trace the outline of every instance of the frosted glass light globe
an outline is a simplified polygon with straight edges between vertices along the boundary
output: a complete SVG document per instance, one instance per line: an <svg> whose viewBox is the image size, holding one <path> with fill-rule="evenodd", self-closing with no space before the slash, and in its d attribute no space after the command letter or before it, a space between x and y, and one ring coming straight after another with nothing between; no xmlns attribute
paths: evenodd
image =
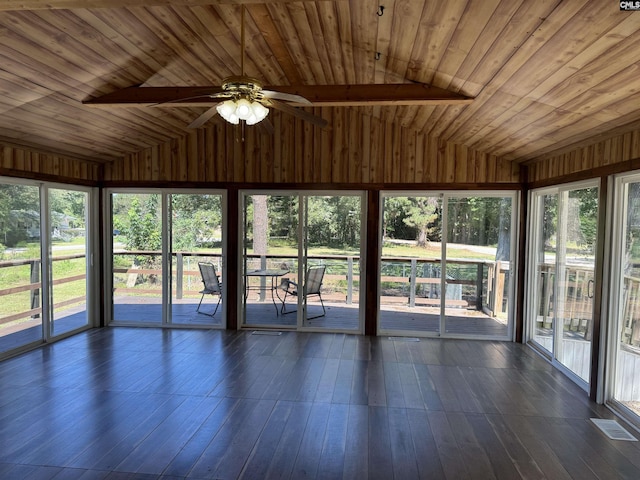
<svg viewBox="0 0 640 480"><path fill-rule="evenodd" d="M223 102L216 107L217 112L226 120L232 123L230 117L235 114L236 108L236 103L232 100L228 100Z"/></svg>
<svg viewBox="0 0 640 480"><path fill-rule="evenodd" d="M236 114L241 120L247 120L252 113L251 103L246 99L241 99L237 101Z"/></svg>

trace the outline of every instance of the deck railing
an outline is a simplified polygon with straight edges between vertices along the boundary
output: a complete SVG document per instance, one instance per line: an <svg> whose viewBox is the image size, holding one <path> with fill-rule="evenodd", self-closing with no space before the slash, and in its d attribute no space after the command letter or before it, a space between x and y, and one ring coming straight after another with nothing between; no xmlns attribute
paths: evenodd
<svg viewBox="0 0 640 480"><path fill-rule="evenodd" d="M452 271L454 267L465 274L448 275L445 281L447 289L458 293L446 297L447 306L475 308L493 316L506 311L506 300L505 287L509 273L508 263L476 260L447 260ZM440 293L440 260L388 256L381 259L384 267L380 280L383 286L395 285L400 288L382 289L382 299L393 303L404 302L410 307L439 304ZM120 281L114 283L114 294L132 295L161 295L161 251L130 251L118 250L113 253L114 257L124 257L128 260L113 268L113 274L120 276ZM309 263L328 265L324 283L328 297L350 304L357 302L360 282L359 255L313 255L309 257ZM201 288L200 275L196 262L205 259L215 263L219 271L222 271L222 258L220 253L192 252L173 252L172 257L173 295L177 300L189 295L196 295ZM0 317L0 324L31 317L36 318L41 314L40 294L41 288L40 274L41 266L40 259L25 259L0 262L0 269L29 266L29 282L0 289L0 297L7 298L11 295L30 291L29 308ZM289 255L266 255L248 254L246 260L254 265L273 268L285 263L292 273L297 272L297 259ZM54 279L53 285L77 281L87 278L84 273ZM86 301L86 295L69 298L55 304L55 308ZM85 253L53 257L52 262L84 258ZM145 262L135 261L134 257L147 257Z"/></svg>
<svg viewBox="0 0 640 480"><path fill-rule="evenodd" d="M0 317L0 327L4 324L18 320L29 318L38 318L42 313L41 298L41 259L16 259L18 260L0 261L0 273L3 269L12 268L18 268L28 266L29 283L23 283L19 285L14 285L0 289L0 297L4 303L9 301L6 299L13 295L29 292L28 309ZM86 291L83 294L68 298L53 304L54 310L70 305L86 302ZM86 270L82 273L63 277L56 277L50 285L54 286L86 279ZM58 262L85 258L87 256L83 253L81 254L76 254L52 257L52 262Z"/></svg>

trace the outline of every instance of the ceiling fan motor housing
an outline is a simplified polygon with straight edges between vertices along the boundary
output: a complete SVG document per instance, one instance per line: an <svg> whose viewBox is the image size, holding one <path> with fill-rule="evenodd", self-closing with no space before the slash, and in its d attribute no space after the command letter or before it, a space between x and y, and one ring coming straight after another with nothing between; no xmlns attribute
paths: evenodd
<svg viewBox="0 0 640 480"><path fill-rule="evenodd" d="M222 89L226 92L232 94L245 95L253 99L259 98L259 94L262 90L262 84L256 79L245 76L232 76L225 79L222 84Z"/></svg>

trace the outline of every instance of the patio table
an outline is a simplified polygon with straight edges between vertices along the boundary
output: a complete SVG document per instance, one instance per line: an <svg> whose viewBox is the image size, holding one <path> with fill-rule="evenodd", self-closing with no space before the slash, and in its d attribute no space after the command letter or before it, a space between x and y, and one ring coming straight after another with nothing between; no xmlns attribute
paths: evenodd
<svg viewBox="0 0 640 480"><path fill-rule="evenodd" d="M261 292L270 291L273 304L276 310L276 316L280 314L278 307L276 303L274 293L278 286L278 279L283 276L289 273L289 270L285 269L260 269L246 272L245 277L245 284L246 288L245 293L245 304L250 289L251 290L256 290ZM265 282L261 281L259 286L251 286L249 283L249 277L257 277L265 280ZM271 279L270 285L268 285L266 281L267 277Z"/></svg>

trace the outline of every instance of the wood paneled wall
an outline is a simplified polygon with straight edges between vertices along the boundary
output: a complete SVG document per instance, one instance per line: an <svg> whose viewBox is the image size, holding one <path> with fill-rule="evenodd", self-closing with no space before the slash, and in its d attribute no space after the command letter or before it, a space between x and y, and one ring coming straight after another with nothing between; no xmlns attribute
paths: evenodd
<svg viewBox="0 0 640 480"><path fill-rule="evenodd" d="M86 184L97 184L101 179L101 164L89 162L78 159L32 151L23 148L8 146L0 146L0 175L6 175L55 181Z"/></svg>
<svg viewBox="0 0 640 480"><path fill-rule="evenodd" d="M215 182L317 184L392 184L455 183L466 184L519 183L519 166L511 162L442 141L434 140L412 130L388 123L353 109L335 108L331 109L316 109L314 113L325 116L331 126L323 130L293 117L272 110L269 116L275 130L272 136L258 127L246 127L242 138L242 129L219 120L212 121L207 128L199 129L188 135L157 147L151 148L105 166L104 180L108 182Z"/></svg>
<svg viewBox="0 0 640 480"><path fill-rule="evenodd" d="M552 154L531 162L527 167L527 179L529 183L542 182L556 178L572 175L577 176L582 172L584 177L607 174L620 170L631 170L640 168L640 128L616 135L554 155Z"/></svg>

